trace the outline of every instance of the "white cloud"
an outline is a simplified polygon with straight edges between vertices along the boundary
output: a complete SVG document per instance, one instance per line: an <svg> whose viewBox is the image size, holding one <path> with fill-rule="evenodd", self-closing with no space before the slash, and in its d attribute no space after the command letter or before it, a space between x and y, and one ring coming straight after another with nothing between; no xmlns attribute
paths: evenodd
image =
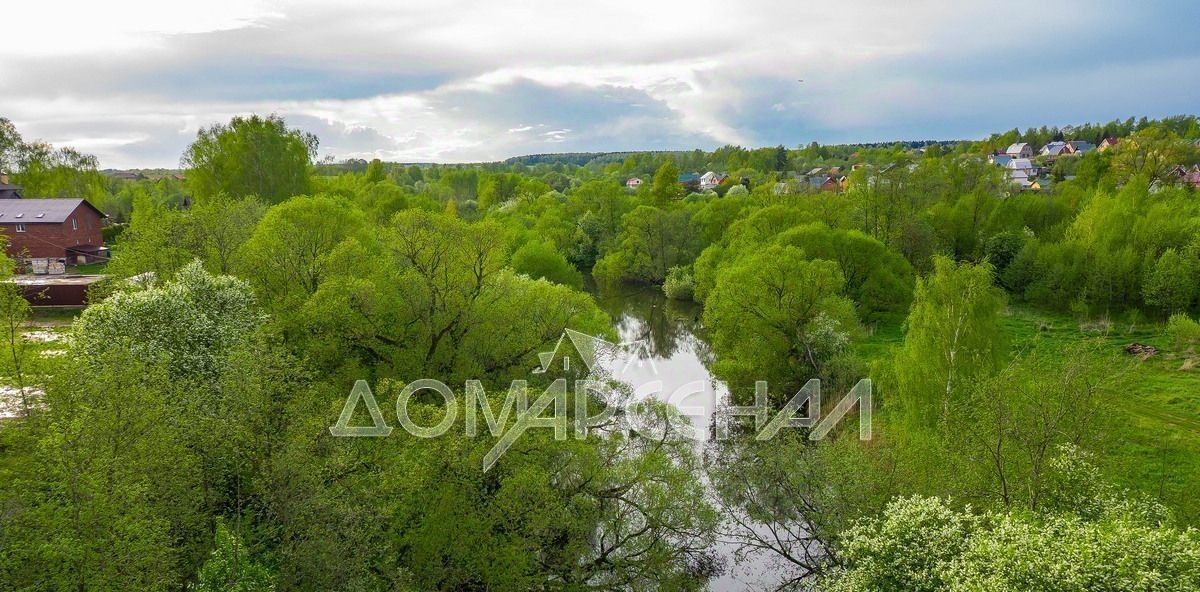
<svg viewBox="0 0 1200 592"><path fill-rule="evenodd" d="M1198 9L1186 6L1133 8L1109 2L1014 0L1006 4L879 0L828 3L752 0L735 6L713 0L650 2L615 0L596 2L461 0L363 0L352 2L257 0L180 1L120 0L115 2L21 3L5 8L6 48L0 55L4 113L27 135L94 151L105 166L172 165L200 126L248 112L278 112L322 137L322 154L407 160L491 160L521 153L560 149L687 148L722 144L805 143L810 140L880 139L878 135L914 129L956 134L983 129L1020 104L1024 127L1072 105L1085 118L1121 107L1157 112L1185 103L1192 87L1162 65L1186 62L1200 53L1184 30ZM1120 88L1107 98L1095 82L1107 71L1101 51L1120 38L1124 58L1135 61L1122 71L1138 80L1144 103L1129 100ZM1064 80L1081 87L1060 89L1071 101L1051 104L1046 100ZM1033 35L1023 15L1033 11L1046 26Z"/></svg>
<svg viewBox="0 0 1200 592"><path fill-rule="evenodd" d="M254 26L269 18L281 16L260 0L206 0L202 2L166 2L159 0L120 0L101 2L78 0L65 2L9 2L3 8L5 25L5 53L9 55L58 56L107 54L146 50L161 47L170 36L202 34Z"/></svg>

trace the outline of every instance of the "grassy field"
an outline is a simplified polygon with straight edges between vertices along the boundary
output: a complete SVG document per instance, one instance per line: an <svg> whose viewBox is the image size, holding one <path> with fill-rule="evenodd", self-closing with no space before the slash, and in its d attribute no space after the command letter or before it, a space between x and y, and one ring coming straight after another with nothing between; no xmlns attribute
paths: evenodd
<svg viewBox="0 0 1200 592"><path fill-rule="evenodd" d="M63 307L35 307L30 309L29 320L29 325L65 325L69 326L82 312L83 308Z"/></svg>
<svg viewBox="0 0 1200 592"><path fill-rule="evenodd" d="M1016 353L1036 346L1058 352L1084 340L1095 340L1115 357L1132 365L1128 392L1117 402L1122 414L1116 420L1117 428L1106 448L1102 463L1112 479L1124 487L1155 496L1169 505L1180 520L1189 524L1200 524L1200 431L1200 353L1193 350L1175 351L1159 322L1080 322L1069 316L1013 305L1005 311L1001 324ZM886 355L903 340L902 319L892 318L868 327L870 336L856 348L860 356L869 361ZM1147 358L1125 354L1125 347L1134 342L1156 347L1160 352Z"/></svg>
<svg viewBox="0 0 1200 592"><path fill-rule="evenodd" d="M79 265L71 267L71 272L79 274L88 275L103 274L108 262L98 262L83 265Z"/></svg>
<svg viewBox="0 0 1200 592"><path fill-rule="evenodd" d="M1200 524L1200 497L1194 489L1200 485L1200 356L1195 350L1175 351L1160 322L1080 322L1064 316L1013 306L1002 321L1016 348L1026 347L1037 341L1051 347L1066 347L1083 339L1095 339L1116 355L1128 357L1132 364L1129 389L1117 402L1122 412L1115 422L1119 427L1108 447L1105 464L1114 480L1131 489L1145 492L1160 498L1174 509L1181 520L1191 524ZM1145 358L1124 353L1131 342L1158 347L1158 353Z"/></svg>

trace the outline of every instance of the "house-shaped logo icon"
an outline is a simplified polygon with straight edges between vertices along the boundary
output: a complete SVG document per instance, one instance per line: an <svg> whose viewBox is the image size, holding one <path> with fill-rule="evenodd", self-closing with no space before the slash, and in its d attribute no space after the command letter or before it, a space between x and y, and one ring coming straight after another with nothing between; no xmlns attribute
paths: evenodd
<svg viewBox="0 0 1200 592"><path fill-rule="evenodd" d="M571 329L565 329L552 351L538 353L539 366L533 370L533 374L553 374L562 376L598 378L602 375L612 373L620 374L629 369L632 365L646 363L650 364L652 372L656 373L646 340L641 340L618 344Z"/></svg>

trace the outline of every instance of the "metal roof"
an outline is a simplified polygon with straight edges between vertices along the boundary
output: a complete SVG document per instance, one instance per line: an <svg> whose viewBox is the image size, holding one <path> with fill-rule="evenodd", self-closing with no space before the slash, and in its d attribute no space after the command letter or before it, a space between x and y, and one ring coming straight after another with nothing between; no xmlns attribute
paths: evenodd
<svg viewBox="0 0 1200 592"><path fill-rule="evenodd" d="M75 210L83 204L95 211L102 217L107 217L83 198L45 198L43 199L22 199L0 200L0 224L29 223L64 223Z"/></svg>
<svg viewBox="0 0 1200 592"><path fill-rule="evenodd" d="M1021 142L1010 145L1006 151L1006 154L1013 155L1020 154L1025 148L1029 146L1028 143Z"/></svg>
<svg viewBox="0 0 1200 592"><path fill-rule="evenodd" d="M1055 141L1047 144L1042 148L1041 153L1045 155L1056 156L1060 155L1063 151L1067 149L1067 142Z"/></svg>

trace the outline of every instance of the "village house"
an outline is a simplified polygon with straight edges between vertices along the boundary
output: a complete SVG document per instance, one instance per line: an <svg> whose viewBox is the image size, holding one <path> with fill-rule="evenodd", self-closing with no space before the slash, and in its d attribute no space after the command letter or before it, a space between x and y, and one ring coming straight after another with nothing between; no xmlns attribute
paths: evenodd
<svg viewBox="0 0 1200 592"><path fill-rule="evenodd" d="M808 178L809 186L812 189L820 191L838 191L841 187L838 182L834 177L827 175L817 175Z"/></svg>
<svg viewBox="0 0 1200 592"><path fill-rule="evenodd" d="M1029 159L1025 158L1014 158L1008 162L1005 168L1010 179L1015 183L1024 189L1030 188L1037 176L1037 170Z"/></svg>
<svg viewBox="0 0 1200 592"><path fill-rule="evenodd" d="M1015 159L1025 159L1032 158L1034 154L1032 147L1027 143L1014 143L1007 148L1005 154Z"/></svg>
<svg viewBox="0 0 1200 592"><path fill-rule="evenodd" d="M700 176L699 181L699 190L704 191L714 189L728 178L727 174L709 171Z"/></svg>
<svg viewBox="0 0 1200 592"><path fill-rule="evenodd" d="M1194 166L1183 176L1184 182L1196 189L1200 189L1200 164Z"/></svg>
<svg viewBox="0 0 1200 592"><path fill-rule="evenodd" d="M1047 161L1052 162L1060 156L1071 153L1067 143L1062 141L1048 142L1040 151L1039 154L1047 159Z"/></svg>
<svg viewBox="0 0 1200 592"><path fill-rule="evenodd" d="M0 230L8 239L7 252L10 257L24 259L62 259L71 264L89 262L105 256L100 223L106 215L82 198L59 198L55 199L16 199L0 200Z"/></svg>
<svg viewBox="0 0 1200 592"><path fill-rule="evenodd" d="M625 186L630 189L636 189L641 186L643 182L640 178L636 177L632 177L625 182Z"/></svg>
<svg viewBox="0 0 1200 592"><path fill-rule="evenodd" d="M1103 152L1111 148L1116 146L1118 143L1118 139L1113 137L1107 137L1102 140L1097 149L1098 151Z"/></svg>
<svg viewBox="0 0 1200 592"><path fill-rule="evenodd" d="M1081 155L1096 150L1096 146L1087 141L1073 140L1066 143L1071 154L1077 154Z"/></svg>
<svg viewBox="0 0 1200 592"><path fill-rule="evenodd" d="M1002 153L994 153L988 156L988 162L997 166L1006 167L1009 162L1014 158Z"/></svg>
<svg viewBox="0 0 1200 592"><path fill-rule="evenodd" d="M1200 189L1200 165L1194 165L1190 168L1182 165L1178 165L1172 169L1171 174L1179 178L1181 182L1194 188Z"/></svg>
<svg viewBox="0 0 1200 592"><path fill-rule="evenodd" d="M148 177L141 173L136 171L130 171L110 169L106 169L102 171L102 173L112 178L130 181L144 180Z"/></svg>

